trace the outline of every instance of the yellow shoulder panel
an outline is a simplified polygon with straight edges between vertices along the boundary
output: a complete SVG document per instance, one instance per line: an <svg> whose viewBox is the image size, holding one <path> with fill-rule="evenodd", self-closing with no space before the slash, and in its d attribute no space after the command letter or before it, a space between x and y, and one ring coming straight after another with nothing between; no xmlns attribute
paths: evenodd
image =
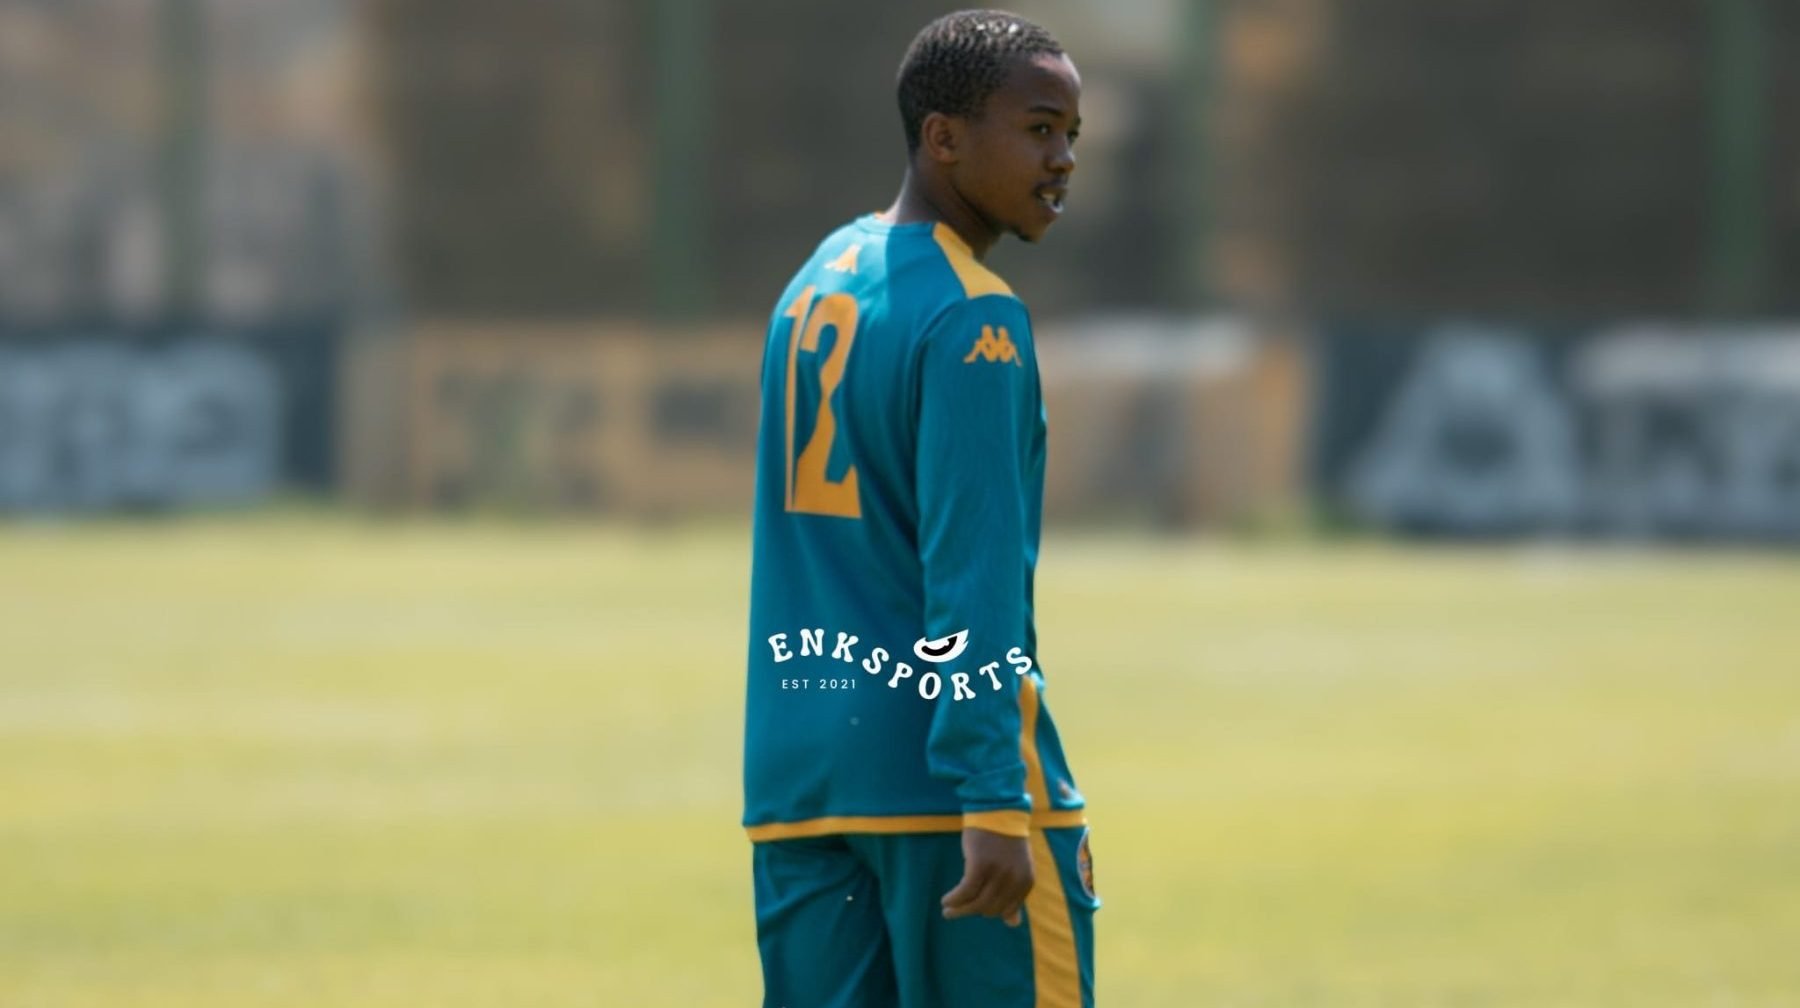
<svg viewBox="0 0 1800 1008"><path fill-rule="evenodd" d="M1007 283L976 260L970 249L955 231L946 224L939 222L933 227L933 235L964 288L966 298L973 298L989 294L1013 295L1013 291Z"/></svg>

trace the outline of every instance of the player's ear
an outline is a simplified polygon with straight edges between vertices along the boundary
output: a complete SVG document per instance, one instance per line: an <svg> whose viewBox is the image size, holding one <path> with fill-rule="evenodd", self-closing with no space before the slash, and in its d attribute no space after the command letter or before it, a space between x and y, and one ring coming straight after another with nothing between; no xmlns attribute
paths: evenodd
<svg viewBox="0 0 1800 1008"><path fill-rule="evenodd" d="M938 112L932 112L927 114L920 127L920 143L922 149L930 159L940 164L952 164L958 160L964 140L966 121L961 117Z"/></svg>

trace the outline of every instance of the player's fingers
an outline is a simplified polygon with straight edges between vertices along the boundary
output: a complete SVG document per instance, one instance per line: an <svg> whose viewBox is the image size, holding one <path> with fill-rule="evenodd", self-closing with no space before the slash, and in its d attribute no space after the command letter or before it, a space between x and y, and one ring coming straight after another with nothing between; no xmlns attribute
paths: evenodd
<svg viewBox="0 0 1800 1008"><path fill-rule="evenodd" d="M944 915L948 919L989 914L988 908L993 899L991 884L969 894L960 901L945 904Z"/></svg>
<svg viewBox="0 0 1800 1008"><path fill-rule="evenodd" d="M1021 919L1021 910L1025 901L1034 885L1034 878L1028 875L1018 879L1013 879L1000 896L1001 909L996 913L1011 926L1018 926Z"/></svg>
<svg viewBox="0 0 1800 1008"><path fill-rule="evenodd" d="M978 875L966 875L962 884L944 898L944 916L951 919L975 915L992 915L1003 892L1000 882L992 872L983 872ZM952 900L958 893L962 893L961 898Z"/></svg>
<svg viewBox="0 0 1800 1008"><path fill-rule="evenodd" d="M996 915L1013 927L1019 927L1024 909L1024 901L1038 883L1034 873L1027 873L1014 878L1008 878L1006 886L1001 894L1001 908Z"/></svg>
<svg viewBox="0 0 1800 1008"><path fill-rule="evenodd" d="M967 870L956 886L941 897L941 904L947 911L953 907L960 908L964 907L978 895L985 880L985 874L974 870Z"/></svg>
<svg viewBox="0 0 1800 1008"><path fill-rule="evenodd" d="M1003 918L1018 909L1031 888L1032 880L1030 875L1018 875L997 869L989 875L978 896L968 903L968 913L991 917Z"/></svg>
<svg viewBox="0 0 1800 1008"><path fill-rule="evenodd" d="M1015 896L1016 887L1012 880L1002 876L994 879L994 884L984 889L982 896L976 907L976 911L984 916L998 918L1003 916L1018 905L1019 901Z"/></svg>

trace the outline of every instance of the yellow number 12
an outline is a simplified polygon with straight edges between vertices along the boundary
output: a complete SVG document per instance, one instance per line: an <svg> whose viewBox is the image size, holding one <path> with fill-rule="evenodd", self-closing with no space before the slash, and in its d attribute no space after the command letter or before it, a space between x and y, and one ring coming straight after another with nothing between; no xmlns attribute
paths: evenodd
<svg viewBox="0 0 1800 1008"><path fill-rule="evenodd" d="M828 481L825 472L838 425L830 401L843 376L856 331L859 310L854 297L843 293L828 294L813 304L814 287L808 285L783 315L795 319L789 342L786 391L787 451L786 511L854 518L861 518L855 465L849 466L841 481ZM797 354L802 350L816 355L822 330L828 326L836 328L837 339L819 367L820 398L813 433L795 461L795 411Z"/></svg>

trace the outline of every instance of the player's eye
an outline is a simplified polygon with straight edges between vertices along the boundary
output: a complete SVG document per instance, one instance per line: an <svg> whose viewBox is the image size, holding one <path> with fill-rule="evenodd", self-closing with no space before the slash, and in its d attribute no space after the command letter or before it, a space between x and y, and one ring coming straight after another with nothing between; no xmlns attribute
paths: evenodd
<svg viewBox="0 0 1800 1008"><path fill-rule="evenodd" d="M1048 124L1040 123L1032 126L1031 129L1032 132L1040 135L1049 135L1053 128Z"/></svg>
<svg viewBox="0 0 1800 1008"><path fill-rule="evenodd" d="M969 631L965 628L944 637L933 640L922 638L915 642L914 649L916 655L922 660L933 663L944 663L955 659L964 651L968 643Z"/></svg>
<svg viewBox="0 0 1800 1008"><path fill-rule="evenodd" d="M1080 136L1080 130L1071 130L1068 134L1068 139L1071 145L1075 143Z"/></svg>

